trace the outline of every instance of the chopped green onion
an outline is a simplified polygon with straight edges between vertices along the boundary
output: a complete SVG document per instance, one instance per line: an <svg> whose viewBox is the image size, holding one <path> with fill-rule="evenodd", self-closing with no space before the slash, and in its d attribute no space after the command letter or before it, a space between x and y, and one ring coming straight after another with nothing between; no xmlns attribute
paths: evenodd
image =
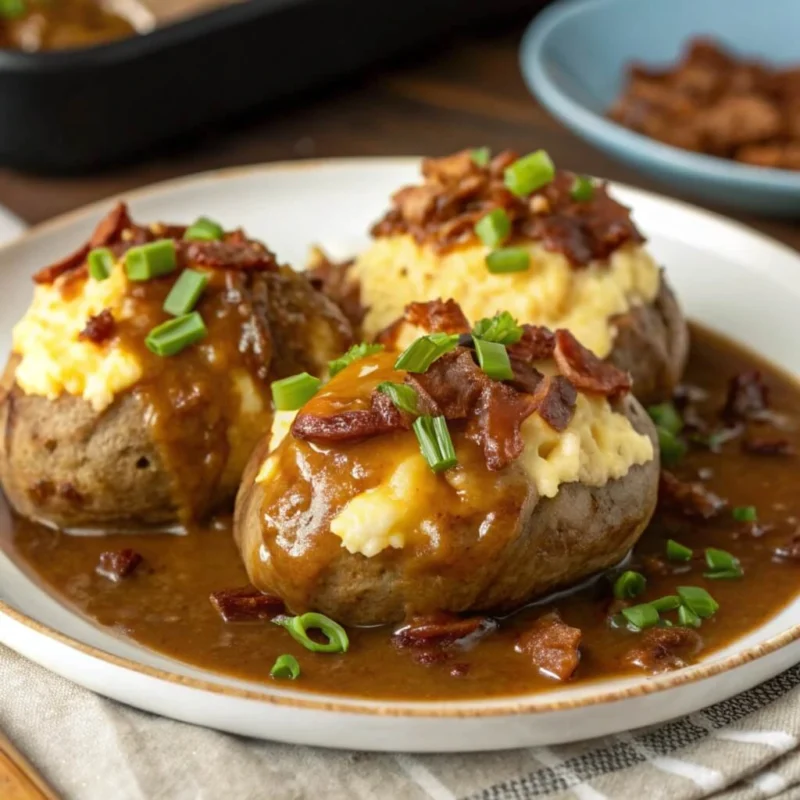
<svg viewBox="0 0 800 800"><path fill-rule="evenodd" d="M472 150L470 154L472 160L477 166L484 167L488 166L491 158L491 150L487 147L481 147Z"/></svg>
<svg viewBox="0 0 800 800"><path fill-rule="evenodd" d="M152 329L145 339L145 344L150 351L160 356L171 356L176 354L207 335L207 330L201 316L198 312L193 312L170 320Z"/></svg>
<svg viewBox="0 0 800 800"><path fill-rule="evenodd" d="M678 587L677 592L683 604L687 606L702 619L713 616L719 608L719 604L714 599L706 590L700 587Z"/></svg>
<svg viewBox="0 0 800 800"><path fill-rule="evenodd" d="M310 651L325 653L342 653L347 652L349 645L349 638L343 627L326 616L315 612L309 612L300 616L290 617L276 617L271 621L285 628L292 637ZM319 643L311 639L306 632L310 629L319 630L327 640L325 643Z"/></svg>
<svg viewBox="0 0 800 800"><path fill-rule="evenodd" d="M300 674L300 666L297 660L293 655L285 654L278 657L270 671L270 675L275 678L288 679L295 680Z"/></svg>
<svg viewBox="0 0 800 800"><path fill-rule="evenodd" d="M678 610L678 621L681 626L697 628L701 625L702 621L700 617L688 606L682 604Z"/></svg>
<svg viewBox="0 0 800 800"><path fill-rule="evenodd" d="M727 551L714 548L706 548L705 553L706 562L710 570L714 571L731 570L740 568L740 561Z"/></svg>
<svg viewBox="0 0 800 800"><path fill-rule="evenodd" d="M530 265L530 254L525 248L512 247L495 250L487 255L485 261L489 272L495 274L502 274L527 271Z"/></svg>
<svg viewBox="0 0 800 800"><path fill-rule="evenodd" d="M187 268L182 272L165 299L163 306L163 310L175 316L186 314L193 310L209 280L208 274Z"/></svg>
<svg viewBox="0 0 800 800"><path fill-rule="evenodd" d="M666 595L651 602L650 604L660 613L670 611L679 608L681 604L680 599L677 595Z"/></svg>
<svg viewBox="0 0 800 800"><path fill-rule="evenodd" d="M351 364L356 361L384 350L384 346L380 344L371 344L362 342L351 347L340 357L329 362L329 375L331 378Z"/></svg>
<svg viewBox="0 0 800 800"><path fill-rule="evenodd" d="M125 253L125 267L128 278L133 281L144 281L170 273L177 268L177 260L174 240L168 239L163 239L132 248Z"/></svg>
<svg viewBox="0 0 800 800"><path fill-rule="evenodd" d="M423 457L434 472L439 472L453 467L457 464L457 460L452 441L447 426L446 419L442 416L434 417L424 415L417 418L413 424L413 429L418 440Z"/></svg>
<svg viewBox="0 0 800 800"><path fill-rule="evenodd" d="M586 176L576 176L573 183L570 191L570 195L573 200L577 202L586 202L592 199L594 192L594 186L592 180Z"/></svg>
<svg viewBox="0 0 800 800"><path fill-rule="evenodd" d="M186 229L183 239L188 240L221 240L224 234L224 230L221 225L206 217L199 217L193 224Z"/></svg>
<svg viewBox="0 0 800 800"><path fill-rule="evenodd" d="M431 334L417 339L403 351L395 363L395 369L418 373L424 373L439 358L456 347L459 339L459 334Z"/></svg>
<svg viewBox="0 0 800 800"><path fill-rule="evenodd" d="M98 281L106 280L110 275L113 268L114 258L112 252L107 248L95 248L89 252L87 259L89 273L92 278Z"/></svg>
<svg viewBox="0 0 800 800"><path fill-rule="evenodd" d="M693 555L693 550L681 544L674 540L668 539L666 545L666 552L668 560L672 561L685 562L690 560Z"/></svg>
<svg viewBox="0 0 800 800"><path fill-rule="evenodd" d="M646 580L644 576L637 572L629 570L622 573L616 580L613 587L613 591L614 595L617 599L624 600L633 598L643 593L646 587Z"/></svg>
<svg viewBox="0 0 800 800"><path fill-rule="evenodd" d="M741 507L736 507L732 509L732 515L735 520L741 522L757 522L757 511L755 506L743 506Z"/></svg>
<svg viewBox="0 0 800 800"><path fill-rule="evenodd" d="M417 405L418 397L417 393L412 387L405 384L390 382L382 382L377 386L377 390L389 396L395 407L403 411L413 414L417 414Z"/></svg>
<svg viewBox="0 0 800 800"><path fill-rule="evenodd" d="M685 443L668 430L657 425L656 427L662 464L670 465L675 464L686 454L687 448Z"/></svg>
<svg viewBox="0 0 800 800"><path fill-rule="evenodd" d="M25 0L0 0L0 17L7 19L18 19L25 15L27 11L27 5Z"/></svg>
<svg viewBox="0 0 800 800"><path fill-rule="evenodd" d="M322 384L321 380L305 372L276 381L271 384L271 389L273 400L276 410L296 410L300 408L314 396Z"/></svg>
<svg viewBox="0 0 800 800"><path fill-rule="evenodd" d="M476 234L484 245L490 248L496 248L507 238L511 230L511 222L506 212L501 208L495 208L479 220L476 224L474 229Z"/></svg>
<svg viewBox="0 0 800 800"><path fill-rule="evenodd" d="M476 323L472 330L472 336L491 342L496 342L506 345L514 344L522 338L523 329L508 311L503 311L490 318L483 318Z"/></svg>
<svg viewBox="0 0 800 800"><path fill-rule="evenodd" d="M667 402L656 405L650 406L647 409L649 415L656 425L674 435L679 434L683 427L683 421L672 403Z"/></svg>
<svg viewBox="0 0 800 800"><path fill-rule="evenodd" d="M514 376L505 346L499 343L487 341L473 337L475 349L480 367L489 377L498 380L511 380Z"/></svg>
<svg viewBox="0 0 800 800"><path fill-rule="evenodd" d="M517 160L506 169L504 175L505 184L512 193L518 196L527 195L551 182L555 175L555 166L545 150L539 150Z"/></svg>
<svg viewBox="0 0 800 800"><path fill-rule="evenodd" d="M703 573L706 578L713 580L718 580L737 579L743 577L744 573L741 567L732 569L715 571Z"/></svg>
<svg viewBox="0 0 800 800"><path fill-rule="evenodd" d="M659 621L659 613L652 604L646 603L622 609L621 613L625 618L630 626L637 630L641 630L655 626Z"/></svg>

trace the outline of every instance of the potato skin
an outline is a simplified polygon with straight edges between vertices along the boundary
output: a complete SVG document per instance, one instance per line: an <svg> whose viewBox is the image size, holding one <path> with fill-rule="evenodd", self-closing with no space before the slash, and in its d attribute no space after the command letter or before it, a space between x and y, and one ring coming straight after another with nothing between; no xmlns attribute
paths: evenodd
<svg viewBox="0 0 800 800"><path fill-rule="evenodd" d="M610 481L602 487L590 487L577 483L563 484L555 498L539 498L532 484L517 512L516 525L496 559L470 560L469 543L475 541L475 531L467 520L450 528L450 550L458 557L450 564L437 563L433 569L412 564L405 550L385 549L371 559L335 546L304 608L289 607L293 613L316 610L346 625L368 625L401 622L408 614L437 611L498 613L510 611L536 598L575 583L622 560L644 530L654 512L657 496L659 462L657 454L650 463L632 467L623 478ZM293 580L291 575L275 575L273 563L260 559L262 488L253 481L267 451L263 442L252 456L237 499L234 533L252 582L263 591L281 594L276 588ZM638 432L647 434L656 445L655 428L646 413L634 398L626 398L619 406Z"/></svg>
<svg viewBox="0 0 800 800"><path fill-rule="evenodd" d="M638 306L612 320L618 331L613 350L607 359L620 368L629 372L633 378L633 394L645 406L669 400L682 377L688 356L689 346L688 326L675 296L662 271L659 290L652 303Z"/></svg>

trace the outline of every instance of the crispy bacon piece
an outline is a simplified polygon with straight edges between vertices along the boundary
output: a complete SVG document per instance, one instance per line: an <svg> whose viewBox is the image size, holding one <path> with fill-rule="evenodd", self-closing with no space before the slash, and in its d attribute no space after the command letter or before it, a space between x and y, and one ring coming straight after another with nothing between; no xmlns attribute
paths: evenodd
<svg viewBox="0 0 800 800"><path fill-rule="evenodd" d="M412 423L408 415L396 408L389 397L381 392L373 391L370 409L345 411L330 415L320 415L307 412L299 412L292 425L292 435L296 438L303 440L328 442L335 441L351 441L410 428Z"/></svg>
<svg viewBox="0 0 800 800"><path fill-rule="evenodd" d="M555 344L554 357L560 371L579 391L611 397L617 397L629 391L632 386L630 376L613 365L600 359L578 341L570 331L560 329L555 332Z"/></svg>
<svg viewBox="0 0 800 800"><path fill-rule="evenodd" d="M466 419L475 406L481 393L492 381L475 363L471 351L465 348L456 348L433 363L425 374L408 373L405 382L417 391L419 411L434 416L444 415L448 420Z"/></svg>
<svg viewBox="0 0 800 800"><path fill-rule="evenodd" d="M726 508L728 502L709 490L701 482L684 482L668 471L662 469L660 478L659 493L659 503L663 506L677 511L688 517L700 517L704 519L712 518Z"/></svg>
<svg viewBox="0 0 800 800"><path fill-rule="evenodd" d="M313 248L309 264L309 268L306 273L313 285L337 304L347 318L356 329L360 326L367 311L361 302L360 282L349 279L349 273L354 261L334 262L320 248Z"/></svg>
<svg viewBox="0 0 800 800"><path fill-rule="evenodd" d="M132 575L143 560L141 555L132 549L124 549L117 551L106 551L101 554L96 570L98 574L112 581L117 582Z"/></svg>
<svg viewBox="0 0 800 800"><path fill-rule="evenodd" d="M636 645L624 656L625 663L653 673L657 673L681 668L687 666L702 647L702 639L696 631L686 627L673 627L671 628L651 628L638 635L639 639Z"/></svg>
<svg viewBox="0 0 800 800"><path fill-rule="evenodd" d="M72 253L35 273L33 277L34 282L40 284L48 284L53 283L61 275L76 269L84 264L90 249L89 245L85 244Z"/></svg>
<svg viewBox="0 0 800 800"><path fill-rule="evenodd" d="M262 243L251 240L242 240L240 234L225 240L200 240L182 241L180 244L186 260L191 263L218 269L247 270L260 270L265 271L277 269L277 263L275 257Z"/></svg>
<svg viewBox="0 0 800 800"><path fill-rule="evenodd" d="M741 446L744 452L757 455L770 456L794 456L795 450L791 442L786 439L771 439L756 437L744 439Z"/></svg>
<svg viewBox="0 0 800 800"><path fill-rule="evenodd" d="M523 328L523 335L518 342L508 346L507 350L510 358L527 363L546 360L552 357L555 349L555 336L547 327L525 324Z"/></svg>
<svg viewBox="0 0 800 800"><path fill-rule="evenodd" d="M537 412L554 430L561 432L568 426L575 409L577 398L577 392L573 384L562 375L544 377L539 384L533 395L533 400L536 405Z"/></svg>
<svg viewBox="0 0 800 800"><path fill-rule="evenodd" d="M542 675L561 681L568 680L574 673L580 663L580 646L582 634L580 629L572 627L564 623L557 612L553 611L538 618L531 627L520 636L515 647L516 651L529 657L532 663Z"/></svg>
<svg viewBox="0 0 800 800"><path fill-rule="evenodd" d="M87 321L85 328L79 333L78 338L82 340L90 341L96 344L100 344L108 340L113 335L115 328L115 320L110 310L106 308L98 314L90 317Z"/></svg>
<svg viewBox="0 0 800 800"><path fill-rule="evenodd" d="M423 328L426 332L441 332L450 334L459 333L469 333L470 329L469 323L458 303L452 299L444 300L438 299L427 302L413 302L406 306L404 313L404 320L411 325Z"/></svg>
<svg viewBox="0 0 800 800"><path fill-rule="evenodd" d="M576 267L597 259L603 259L628 242L644 241L630 218L629 210L609 197L604 185L596 186L591 200L576 203L570 195L575 176L570 173L558 172L553 181L530 196L516 198L504 184L504 171L519 157L512 151L504 151L493 158L487 167L481 167L474 162L469 151L465 150L443 158L425 159L422 168L424 182L419 185L404 187L392 196L392 207L372 229L373 236L412 235L419 243L430 243L441 251L475 239L474 224L487 213L495 209L504 209L512 223L512 233L540 241L546 249L562 253Z"/></svg>
<svg viewBox="0 0 800 800"><path fill-rule="evenodd" d="M210 594L209 600L225 622L242 622L267 620L284 611L284 603L279 597L263 593L251 586L218 591Z"/></svg>
<svg viewBox="0 0 800 800"><path fill-rule="evenodd" d="M721 412L722 418L729 423L743 422L758 416L769 409L769 391L759 370L752 370L743 372L733 377L729 382L725 404Z"/></svg>
<svg viewBox="0 0 800 800"><path fill-rule="evenodd" d="M478 616L472 617L462 617L445 612L437 612L432 614L412 617L405 625L396 631L393 636L393 643L398 649L413 648L426 648L448 646L472 637L482 636L496 629L498 623L487 617Z"/></svg>

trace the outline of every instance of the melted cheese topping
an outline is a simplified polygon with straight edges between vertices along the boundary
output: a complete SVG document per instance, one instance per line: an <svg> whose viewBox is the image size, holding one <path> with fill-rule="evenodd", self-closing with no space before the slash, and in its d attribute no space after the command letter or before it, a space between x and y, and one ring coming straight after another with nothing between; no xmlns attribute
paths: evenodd
<svg viewBox="0 0 800 800"><path fill-rule="evenodd" d="M626 416L613 410L605 398L593 397L579 393L573 417L566 429L560 433L551 428L538 414L531 415L521 426L524 450L517 462L542 498L550 498L556 495L561 484L579 481L587 486L600 487L610 480L624 477L632 466L644 464L654 459L654 449L650 437L638 433ZM331 521L330 530L348 551L370 557L387 548L402 548L406 543L421 507L436 507L441 492L455 490L469 506L480 507L482 502L480 489L488 474L467 474L464 469L449 470L440 476L433 473L419 453L409 457L405 455L378 486L353 497ZM288 433L296 412L278 412L273 423L271 445L273 451ZM278 468L278 456L270 455L264 463L255 481L262 482L275 479ZM543 372L555 372L552 363L538 365Z"/></svg>
<svg viewBox="0 0 800 800"><path fill-rule="evenodd" d="M364 334L370 338L401 316L404 308L409 302L451 298L459 303L468 319L476 320L506 309L520 321L571 330L582 343L602 358L611 351L615 334L611 318L628 311L632 306L652 302L659 289L660 271L648 252L639 245L620 248L605 262L594 262L576 269L561 254L547 251L538 243L513 243L528 250L531 260L529 271L496 275L487 271L485 260L488 249L480 245L470 245L442 254L425 245L420 246L410 235L377 238L355 262L350 274L361 283L361 302L370 309L364 321Z"/></svg>
<svg viewBox="0 0 800 800"><path fill-rule="evenodd" d="M16 381L25 393L55 399L63 393L83 397L98 412L110 405L115 395L136 383L142 375L142 368L135 357L112 343L97 344L77 338L89 318L108 308L116 320L127 319L131 313L125 301L128 282L122 264L116 263L108 279L101 281L87 279L79 291L62 295L63 276L52 284L36 284L32 303L25 315L13 329L12 351L21 357L16 370Z"/></svg>

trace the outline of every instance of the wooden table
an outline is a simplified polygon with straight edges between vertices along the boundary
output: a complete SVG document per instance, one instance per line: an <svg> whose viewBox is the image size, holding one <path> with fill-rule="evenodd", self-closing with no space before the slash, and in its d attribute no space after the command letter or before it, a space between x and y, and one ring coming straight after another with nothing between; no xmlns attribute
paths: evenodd
<svg viewBox="0 0 800 800"><path fill-rule="evenodd" d="M329 88L264 111L248 121L213 132L145 160L93 176L55 179L23 175L7 170L0 171L0 201L32 224L98 199L121 195L132 188L178 176L221 167L268 161L318 157L426 154L441 155L469 146L487 145L495 149L510 147L523 152L542 147L549 152L557 164L669 194L675 193L646 179L579 140L548 115L529 94L517 69L517 49L524 24L520 21L498 32L462 37L441 46L439 50L406 58L404 62L374 70L370 76L353 78ZM800 227L794 222L776 221L733 215L773 236L800 249Z"/></svg>

